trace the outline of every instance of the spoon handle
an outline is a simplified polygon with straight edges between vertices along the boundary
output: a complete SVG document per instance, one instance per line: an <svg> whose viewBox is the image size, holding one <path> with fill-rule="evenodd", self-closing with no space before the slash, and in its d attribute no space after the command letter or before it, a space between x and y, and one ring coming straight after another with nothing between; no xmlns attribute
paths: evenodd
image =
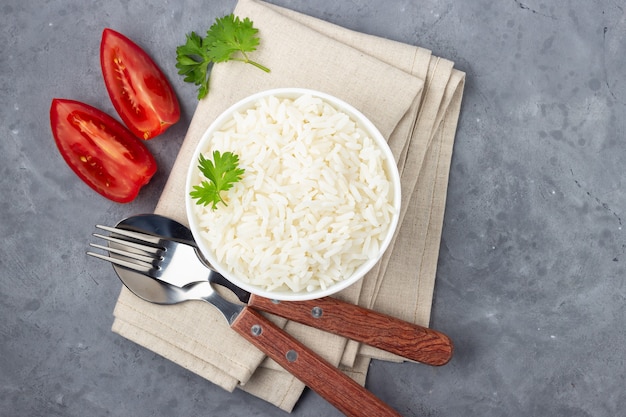
<svg viewBox="0 0 626 417"><path fill-rule="evenodd" d="M252 295L248 303L248 307L275 314L282 317L361 342L421 363L438 366L446 364L452 357L453 345L449 337L438 331L411 323L331 297L327 297L306 301L289 302L272 300Z"/></svg>
<svg viewBox="0 0 626 417"><path fill-rule="evenodd" d="M363 387L268 320L255 310L245 307L230 326L237 332L310 388L316 392L343 413L348 416L368 417L401 416L396 411Z"/></svg>

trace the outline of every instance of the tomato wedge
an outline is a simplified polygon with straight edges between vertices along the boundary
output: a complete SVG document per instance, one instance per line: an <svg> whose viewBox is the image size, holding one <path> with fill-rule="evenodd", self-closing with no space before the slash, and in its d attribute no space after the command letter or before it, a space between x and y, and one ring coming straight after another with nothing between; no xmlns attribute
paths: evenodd
<svg viewBox="0 0 626 417"><path fill-rule="evenodd" d="M179 120L180 116L180 107L173 89L160 69L148 55L139 46L123 35L109 28L105 28L102 35L100 50L100 60L105 84L114 107L127 127L137 136L142 139L149 140L162 133Z"/></svg>
<svg viewBox="0 0 626 417"><path fill-rule="evenodd" d="M148 183L157 170L156 161L144 144L119 122L97 108L78 101L54 98L51 103L50 116L52 132L59 151L68 165L84 182L101 195L116 202L125 203L134 200L142 186Z"/></svg>

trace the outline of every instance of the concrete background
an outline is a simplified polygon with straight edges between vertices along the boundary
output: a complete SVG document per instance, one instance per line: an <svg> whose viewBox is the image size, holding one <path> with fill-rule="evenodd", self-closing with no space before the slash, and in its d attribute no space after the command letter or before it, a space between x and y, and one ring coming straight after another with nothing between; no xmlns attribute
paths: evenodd
<svg viewBox="0 0 626 417"><path fill-rule="evenodd" d="M353 29L429 48L467 73L467 83L453 160L431 325L448 333L456 343L456 357L444 368L372 362L367 387L406 416L618 416L626 409L624 349L625 333L626 196L624 192L626 81L626 17L622 1L505 0L339 1L271 0L276 3ZM228 393L158 356L110 332L112 310L121 285L109 267L84 256L95 223L111 224L127 216L153 210L196 105L195 89L175 73L175 49L190 30L205 31L215 18L231 12L235 1L60 1L4 0L0 6L0 238L0 416L278 416L286 414L243 392ZM52 97L74 98L115 114L103 86L97 49L103 27L114 27L144 47L169 76L182 103L182 120L162 138L149 143L161 170L133 204L121 205L104 200L80 182L61 160L50 134L48 112ZM293 416L333 416L339 414L313 392L305 393Z"/></svg>

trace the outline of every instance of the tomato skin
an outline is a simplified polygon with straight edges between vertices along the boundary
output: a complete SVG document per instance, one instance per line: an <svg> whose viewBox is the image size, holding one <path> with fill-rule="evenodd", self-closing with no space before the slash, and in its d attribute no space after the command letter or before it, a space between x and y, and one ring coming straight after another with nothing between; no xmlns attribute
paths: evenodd
<svg viewBox="0 0 626 417"><path fill-rule="evenodd" d="M66 163L84 182L101 195L115 202L126 203L134 200L142 186L148 183L157 170L156 161L146 146L119 122L97 108L78 101L54 98L50 110L51 129L57 146Z"/></svg>
<svg viewBox="0 0 626 417"><path fill-rule="evenodd" d="M109 28L105 28L102 35L100 50L100 61L105 84L114 107L127 127L138 137L145 140L151 139L162 133L179 120L180 116L180 107L176 96L170 84L160 69L143 49L125 36Z"/></svg>

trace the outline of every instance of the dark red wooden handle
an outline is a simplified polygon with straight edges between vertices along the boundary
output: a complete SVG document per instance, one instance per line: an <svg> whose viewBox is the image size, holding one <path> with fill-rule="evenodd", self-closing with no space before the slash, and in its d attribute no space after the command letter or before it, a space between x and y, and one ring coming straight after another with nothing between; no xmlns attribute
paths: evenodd
<svg viewBox="0 0 626 417"><path fill-rule="evenodd" d="M289 302L272 300L252 295L248 303L249 307L275 314L282 317L355 340L421 363L438 366L446 364L452 358L453 344L449 337L438 331L401 320L390 316L330 297L306 301Z"/></svg>
<svg viewBox="0 0 626 417"><path fill-rule="evenodd" d="M231 327L310 388L315 391L347 416L369 417L400 416L396 411L375 396L370 392L316 354L257 312L246 306L233 322Z"/></svg>

